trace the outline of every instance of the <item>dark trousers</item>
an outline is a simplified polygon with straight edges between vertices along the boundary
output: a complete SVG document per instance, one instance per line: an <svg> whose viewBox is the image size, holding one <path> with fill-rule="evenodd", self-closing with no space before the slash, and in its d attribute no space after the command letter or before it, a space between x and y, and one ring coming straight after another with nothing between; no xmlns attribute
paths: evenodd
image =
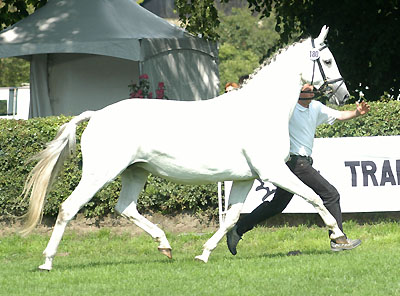
<svg viewBox="0 0 400 296"><path fill-rule="evenodd" d="M340 196L336 188L332 185L317 171L312 167L312 159L308 157L292 156L290 160L286 164L290 169L301 181L314 190L314 192L320 196L324 205L336 220L340 229L343 231L342 224L342 215L340 205ZM240 219L237 223L237 231L239 235L241 235L250 230L259 223L283 211L289 203L293 196L293 194L285 190L278 187L272 200L263 202L249 214Z"/></svg>

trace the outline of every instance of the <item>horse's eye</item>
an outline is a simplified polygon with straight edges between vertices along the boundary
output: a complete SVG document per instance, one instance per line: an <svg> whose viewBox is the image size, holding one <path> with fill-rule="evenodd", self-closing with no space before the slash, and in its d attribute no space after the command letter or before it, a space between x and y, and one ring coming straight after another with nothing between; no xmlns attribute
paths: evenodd
<svg viewBox="0 0 400 296"><path fill-rule="evenodd" d="M325 60L324 63L328 66L330 66L332 64L332 60L330 58L329 60Z"/></svg>

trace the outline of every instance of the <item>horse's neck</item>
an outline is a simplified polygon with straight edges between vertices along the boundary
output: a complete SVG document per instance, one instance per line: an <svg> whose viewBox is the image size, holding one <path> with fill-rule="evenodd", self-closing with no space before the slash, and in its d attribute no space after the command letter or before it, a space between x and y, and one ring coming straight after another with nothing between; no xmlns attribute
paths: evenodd
<svg viewBox="0 0 400 296"><path fill-rule="evenodd" d="M249 95L245 97L249 97L265 108L274 108L277 112L281 112L282 115L287 114L290 116L298 99L302 83L301 74L303 69L301 69L302 65L299 61L303 52L302 44L299 43L290 47L275 58L270 64L265 66L243 87L243 91Z"/></svg>

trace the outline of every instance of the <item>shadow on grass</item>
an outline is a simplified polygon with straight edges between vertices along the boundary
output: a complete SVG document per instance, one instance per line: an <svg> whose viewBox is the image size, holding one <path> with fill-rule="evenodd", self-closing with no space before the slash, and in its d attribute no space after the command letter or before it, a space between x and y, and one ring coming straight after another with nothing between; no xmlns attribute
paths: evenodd
<svg viewBox="0 0 400 296"><path fill-rule="evenodd" d="M99 268L110 266L121 266L130 265L133 267L137 265L150 264L193 264L193 262L197 262L199 266L216 263L219 265L220 261L234 261L244 261L258 259L269 259L289 257L287 258L298 257L334 254L331 250L309 250L305 251L293 250L288 253L286 252L282 252L267 254L259 254L241 255L240 257L234 256L217 256L210 259L209 263L206 264L196 260L192 257L186 257L176 256L175 259L169 259L160 255L160 258L155 259L152 254L151 258L146 258L147 256L142 256L135 259L123 260L95 261L95 260L82 263L70 263L66 261L54 264L54 270L59 272L88 269ZM35 267L31 272L41 272L45 273L48 271L42 271Z"/></svg>
<svg viewBox="0 0 400 296"><path fill-rule="evenodd" d="M287 257L289 258L294 257L309 256L322 255L333 254L335 253L329 250L310 250L306 251L294 250L293 251L287 252L282 252L267 254L266 253L257 255L252 254L250 255L243 255L236 259L241 260L247 260L257 258L264 258L262 259L269 258L282 258Z"/></svg>
<svg viewBox="0 0 400 296"><path fill-rule="evenodd" d="M109 266L122 266L129 265L133 266L147 264L163 264L188 263L192 263L196 261L194 258L187 258L171 259L160 257L159 259L155 259L151 258L151 259L142 258L125 260L101 261L93 261L82 263L77 263L77 264L66 262L60 262L58 265L56 261L53 266L53 269L59 272L75 270L80 270L106 267ZM40 273L41 272L45 273L49 271L43 271L36 268L29 270L32 272L36 272ZM200 265L205 263L199 262L199 266Z"/></svg>

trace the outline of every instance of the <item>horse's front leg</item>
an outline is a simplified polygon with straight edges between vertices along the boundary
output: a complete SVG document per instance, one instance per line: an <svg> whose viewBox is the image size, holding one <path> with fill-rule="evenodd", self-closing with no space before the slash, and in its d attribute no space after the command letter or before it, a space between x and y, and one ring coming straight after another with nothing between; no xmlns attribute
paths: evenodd
<svg viewBox="0 0 400 296"><path fill-rule="evenodd" d="M240 216L240 213L247 195L252 187L254 180L247 181L235 181L233 182L229 198L229 208L226 214L224 221L218 230L204 245L203 253L194 258L205 263L207 263L212 250L215 249L218 243L225 235L235 224L238 220Z"/></svg>

